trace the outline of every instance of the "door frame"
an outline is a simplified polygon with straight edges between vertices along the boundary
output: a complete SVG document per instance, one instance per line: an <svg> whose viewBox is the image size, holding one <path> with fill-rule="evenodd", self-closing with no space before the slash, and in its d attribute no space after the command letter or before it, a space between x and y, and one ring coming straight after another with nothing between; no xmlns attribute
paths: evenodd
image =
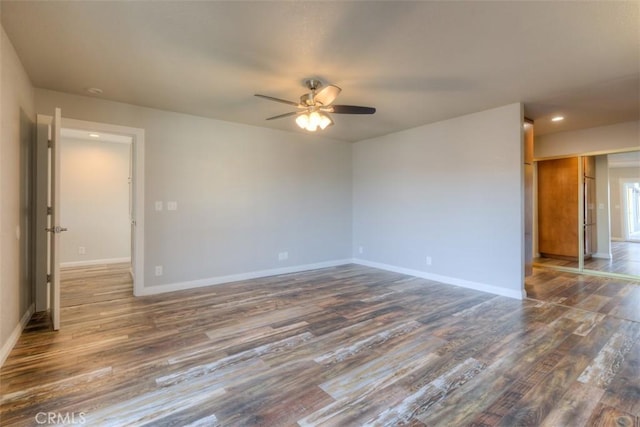
<svg viewBox="0 0 640 427"><path fill-rule="evenodd" d="M143 294L144 284L144 227L145 211L144 196L145 192L144 173L145 129L118 125L67 118L63 117L61 121L61 127L81 130L114 134L132 137L132 152L131 161L133 170L132 179L133 204L132 209L133 229L131 235L132 248L131 257L133 288L133 296L139 296ZM47 302L47 285L45 280L44 286L39 279L36 285L36 302L40 302L40 310ZM41 116L45 118L52 116Z"/></svg>
<svg viewBox="0 0 640 427"><path fill-rule="evenodd" d="M138 296L143 295L144 281L144 189L144 151L145 133L144 129L110 124L73 119L62 117L62 127L83 130L123 135L132 137L132 156L131 160L133 169L132 180L133 203L132 207L133 229L131 234L132 246L131 256L133 285L133 295Z"/></svg>

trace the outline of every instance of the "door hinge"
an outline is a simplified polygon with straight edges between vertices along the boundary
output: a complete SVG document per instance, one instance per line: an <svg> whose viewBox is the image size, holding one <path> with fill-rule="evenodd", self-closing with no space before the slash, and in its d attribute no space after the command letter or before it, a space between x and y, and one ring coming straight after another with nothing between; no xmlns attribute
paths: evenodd
<svg viewBox="0 0 640 427"><path fill-rule="evenodd" d="M47 215L52 215L53 211L52 213L52 207L47 207Z"/></svg>
<svg viewBox="0 0 640 427"><path fill-rule="evenodd" d="M48 139L47 143L47 147L50 148L52 147L52 140L50 139Z"/></svg>
<svg viewBox="0 0 640 427"><path fill-rule="evenodd" d="M52 274L47 274L46 279L48 284L49 283L50 283L52 278L51 275Z"/></svg>

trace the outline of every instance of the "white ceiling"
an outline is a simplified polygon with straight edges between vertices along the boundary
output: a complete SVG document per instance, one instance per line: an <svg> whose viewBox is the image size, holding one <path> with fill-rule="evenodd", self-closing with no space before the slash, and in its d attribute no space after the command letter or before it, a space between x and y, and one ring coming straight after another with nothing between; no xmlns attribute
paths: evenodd
<svg viewBox="0 0 640 427"><path fill-rule="evenodd" d="M292 117L266 122L264 118L293 110L289 106L253 97L255 92L296 101L306 91L301 82L313 76L344 89L335 103L374 106L379 111L373 116L334 115L335 125L322 132L328 137L352 142L515 102L524 102L527 116L535 120L537 135L640 119L640 2L575 2L519 1L508 2L292 1L266 2L160 1L53 2L37 1L1 1L2 24L36 87L90 96L85 89L96 86L104 90L100 98L236 122L299 132ZM548 120L557 113L567 117L562 123L552 123Z"/></svg>

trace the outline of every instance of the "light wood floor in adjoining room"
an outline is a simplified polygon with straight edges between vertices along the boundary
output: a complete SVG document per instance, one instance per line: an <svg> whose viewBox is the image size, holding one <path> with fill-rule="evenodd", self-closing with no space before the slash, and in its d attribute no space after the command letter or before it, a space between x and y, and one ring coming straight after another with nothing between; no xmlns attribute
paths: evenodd
<svg viewBox="0 0 640 427"><path fill-rule="evenodd" d="M636 276L640 279L640 242L612 241L611 243L612 259L607 259L597 258L593 257L584 261L584 268L587 270ZM541 266L553 266L568 267L578 269L579 265L577 261L538 257L534 259L535 263Z"/></svg>
<svg viewBox="0 0 640 427"><path fill-rule="evenodd" d="M530 287L540 299L516 300L360 266L351 265L134 299L126 267L65 270L61 332L49 332L40 316L33 319L0 372L0 425L36 425L34 418L40 411L79 416L90 426L172 425L223 426L365 425L492 426L638 425L640 410L640 324L611 310L599 310L586 303L579 307L555 298L544 283L569 289L572 278L537 269ZM616 301L613 288L598 288L591 294ZM579 294L580 283L571 295Z"/></svg>

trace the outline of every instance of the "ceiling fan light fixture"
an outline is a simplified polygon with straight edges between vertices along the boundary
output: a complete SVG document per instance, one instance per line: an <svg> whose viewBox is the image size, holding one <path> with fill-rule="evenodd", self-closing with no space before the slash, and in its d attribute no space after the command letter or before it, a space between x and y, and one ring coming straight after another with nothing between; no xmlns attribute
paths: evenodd
<svg viewBox="0 0 640 427"><path fill-rule="evenodd" d="M311 111L313 112L300 114L296 119L296 123L301 129L313 132L317 131L319 127L322 130L333 124L333 120L327 115L321 113L317 111Z"/></svg>
<svg viewBox="0 0 640 427"><path fill-rule="evenodd" d="M309 118L306 113L298 116L295 121L296 121L296 124L302 129L306 129L309 123Z"/></svg>
<svg viewBox="0 0 640 427"><path fill-rule="evenodd" d="M311 132L315 132L319 128L323 130L334 124L332 117L325 113L346 114L374 114L377 110L372 107L368 107L348 105L333 105L334 101L341 91L340 87L333 85L329 85L323 86L319 80L313 79L308 79L305 83L310 92L302 95L299 103L266 95L259 94L255 94L255 96L269 100L290 105L298 108L298 111L281 114L271 117L269 117L265 120L271 120L294 116L296 124L302 129Z"/></svg>
<svg viewBox="0 0 640 427"><path fill-rule="evenodd" d="M314 111L309 114L309 127L313 128L314 132L320 124L321 120L321 115L316 111Z"/></svg>
<svg viewBox="0 0 640 427"><path fill-rule="evenodd" d="M331 118L327 115L322 114L321 117L319 125L322 130L326 129L328 126L333 124L333 122Z"/></svg>

